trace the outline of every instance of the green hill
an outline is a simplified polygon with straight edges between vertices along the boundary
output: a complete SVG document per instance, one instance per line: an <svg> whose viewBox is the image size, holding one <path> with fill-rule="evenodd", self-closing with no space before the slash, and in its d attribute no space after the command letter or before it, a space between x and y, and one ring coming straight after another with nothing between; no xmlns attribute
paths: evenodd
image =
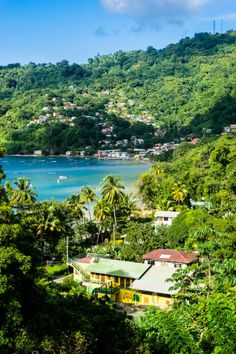
<svg viewBox="0 0 236 354"><path fill-rule="evenodd" d="M70 64L66 61L55 64L30 64L23 66L15 64L0 67L0 144L12 153L23 152L31 152L35 149L46 149L60 152L87 148L93 150L102 146L101 140L109 140L112 147L117 140L128 139L133 135L144 140L144 146L148 147L159 140L167 140L190 134L201 136L207 129L208 134L219 134L225 126L236 122L236 32L231 31L225 34L198 33L191 39L187 37L176 44L172 44L161 50L148 47L146 51L118 52L111 55L97 56L84 65ZM113 132L107 136L101 130L112 128ZM65 106L65 102L73 103L73 106Z"/></svg>
<svg viewBox="0 0 236 354"><path fill-rule="evenodd" d="M206 138L195 145L185 142L181 143L175 150L171 159L167 162L158 162L152 166L149 172L140 176L138 184L140 195L145 202L149 207L156 208L163 210L182 210L192 206L192 202L203 202L211 203L211 213L221 213L221 215L226 215L230 212L234 213L236 205L236 136L225 134L221 136L213 139Z"/></svg>

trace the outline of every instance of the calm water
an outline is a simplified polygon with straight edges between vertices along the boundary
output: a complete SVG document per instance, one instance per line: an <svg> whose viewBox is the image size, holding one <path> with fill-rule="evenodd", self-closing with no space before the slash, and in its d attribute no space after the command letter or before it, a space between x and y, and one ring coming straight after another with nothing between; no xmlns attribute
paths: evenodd
<svg viewBox="0 0 236 354"><path fill-rule="evenodd" d="M151 167L147 163L132 161L120 161L116 160L108 161L92 159L81 159L74 157L19 157L11 156L0 159L0 163L3 167L4 171L7 176L6 180L10 180L11 182L20 177L26 177L30 179L32 183L36 188L36 192L39 200L51 199L53 197L58 200L62 200L66 198L71 194L79 192L84 185L94 186L99 194L101 188L100 183L105 176L111 174L122 178L128 192L134 191L134 183L140 174L147 171ZM59 176L66 176L69 178L58 181Z"/></svg>

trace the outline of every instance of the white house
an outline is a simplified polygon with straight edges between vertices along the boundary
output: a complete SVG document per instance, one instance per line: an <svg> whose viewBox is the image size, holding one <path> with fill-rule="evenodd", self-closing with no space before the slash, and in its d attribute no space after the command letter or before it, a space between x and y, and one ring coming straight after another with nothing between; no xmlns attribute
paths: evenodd
<svg viewBox="0 0 236 354"><path fill-rule="evenodd" d="M197 262L198 258L198 254L197 253L181 251L176 250L172 249L157 249L159 250L154 250L148 253L143 255L143 259L145 264L148 264L173 268L185 268L190 264Z"/></svg>
<svg viewBox="0 0 236 354"><path fill-rule="evenodd" d="M155 214L155 219L154 224L155 226L166 225L171 225L174 218L176 218L179 213L180 212L168 211L157 211Z"/></svg>

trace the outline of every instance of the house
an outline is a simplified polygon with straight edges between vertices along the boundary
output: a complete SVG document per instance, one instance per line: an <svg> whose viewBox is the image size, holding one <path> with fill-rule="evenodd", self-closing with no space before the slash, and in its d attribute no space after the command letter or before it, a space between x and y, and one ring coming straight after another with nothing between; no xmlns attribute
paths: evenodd
<svg viewBox="0 0 236 354"><path fill-rule="evenodd" d="M191 140L191 144L196 144L201 141L200 140L199 138L194 138Z"/></svg>
<svg viewBox="0 0 236 354"><path fill-rule="evenodd" d="M172 303L172 296L175 292L168 289L173 283L165 281L173 275L176 269L172 268L166 268L158 266L153 266L147 263L140 263L114 260L94 255L87 255L68 260L68 264L73 268L73 273L74 281L79 282L81 286L85 287L87 291L98 298L106 297L115 302L119 302L140 305L153 305L162 307L166 307Z"/></svg>
<svg viewBox="0 0 236 354"><path fill-rule="evenodd" d="M39 124L44 123L48 120L48 116L46 115L40 115L38 119L38 122Z"/></svg>
<svg viewBox="0 0 236 354"><path fill-rule="evenodd" d="M76 108L76 104L69 102L63 102L63 105L65 109L72 109Z"/></svg>
<svg viewBox="0 0 236 354"><path fill-rule="evenodd" d="M232 134L236 134L236 124L231 124L230 127L230 131Z"/></svg>
<svg viewBox="0 0 236 354"><path fill-rule="evenodd" d="M35 156L42 156L43 155L43 151L41 150L35 150L34 153Z"/></svg>
<svg viewBox="0 0 236 354"><path fill-rule="evenodd" d="M42 111L46 111L44 112L49 111L50 111L52 107L50 106L44 106L42 109Z"/></svg>
<svg viewBox="0 0 236 354"><path fill-rule="evenodd" d="M66 151L65 155L68 156L75 156L78 154L74 151Z"/></svg>
<svg viewBox="0 0 236 354"><path fill-rule="evenodd" d="M212 205L212 203L210 202L205 202L204 200L196 202L191 199L190 198L190 203L192 208L197 207L204 207L208 209L210 209Z"/></svg>
<svg viewBox="0 0 236 354"><path fill-rule="evenodd" d="M157 211L155 214L155 219L154 224L155 226L166 225L171 225L174 218L176 218L179 213L180 212L168 211Z"/></svg>
<svg viewBox="0 0 236 354"><path fill-rule="evenodd" d="M188 252L171 249L157 249L159 250L154 250L148 253L143 255L143 259L145 264L149 264L157 266L172 268L186 268L188 265L198 261L198 254L193 252Z"/></svg>
<svg viewBox="0 0 236 354"><path fill-rule="evenodd" d="M176 270L176 269L169 267L152 266L141 278L136 280L131 284L130 289L135 290L139 292L139 296L142 300L140 301L145 305L152 305L162 307L166 307L172 303L172 297L176 292L175 290L171 290L173 283L168 280L166 280L172 277Z"/></svg>

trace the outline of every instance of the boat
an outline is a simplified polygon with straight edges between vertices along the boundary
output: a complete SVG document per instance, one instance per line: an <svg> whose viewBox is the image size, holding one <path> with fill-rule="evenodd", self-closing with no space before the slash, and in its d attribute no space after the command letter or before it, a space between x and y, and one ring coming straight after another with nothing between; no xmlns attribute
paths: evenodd
<svg viewBox="0 0 236 354"><path fill-rule="evenodd" d="M61 182L59 181L66 180L70 177L66 176L59 176L57 180L57 183L59 183Z"/></svg>

